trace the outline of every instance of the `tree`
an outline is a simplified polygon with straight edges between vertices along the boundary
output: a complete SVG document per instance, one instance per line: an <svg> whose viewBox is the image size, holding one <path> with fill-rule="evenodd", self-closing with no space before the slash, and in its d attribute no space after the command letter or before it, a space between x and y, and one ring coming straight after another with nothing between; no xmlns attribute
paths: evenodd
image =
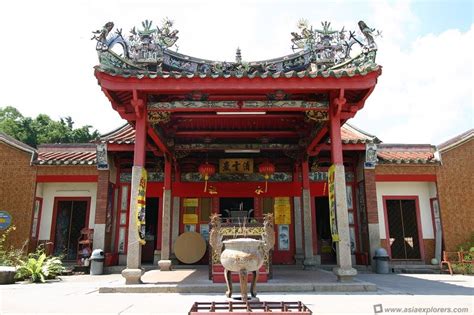
<svg viewBox="0 0 474 315"><path fill-rule="evenodd" d="M99 136L99 132L88 125L75 129L73 120L70 116L62 118L58 121L52 120L48 115L42 114L38 115L35 119L29 117L25 117L14 107L8 106L4 108L0 108L0 131L5 133L35 148L38 144L49 143L82 143L97 139Z"/></svg>

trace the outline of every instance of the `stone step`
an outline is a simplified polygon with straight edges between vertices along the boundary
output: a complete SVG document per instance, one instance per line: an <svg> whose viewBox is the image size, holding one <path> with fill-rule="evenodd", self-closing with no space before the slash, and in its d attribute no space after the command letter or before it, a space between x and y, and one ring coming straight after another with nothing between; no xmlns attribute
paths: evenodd
<svg viewBox="0 0 474 315"><path fill-rule="evenodd" d="M412 264L391 264L390 267L393 273L397 273L418 274L439 274L440 272L440 267L437 265L415 264L411 265Z"/></svg>

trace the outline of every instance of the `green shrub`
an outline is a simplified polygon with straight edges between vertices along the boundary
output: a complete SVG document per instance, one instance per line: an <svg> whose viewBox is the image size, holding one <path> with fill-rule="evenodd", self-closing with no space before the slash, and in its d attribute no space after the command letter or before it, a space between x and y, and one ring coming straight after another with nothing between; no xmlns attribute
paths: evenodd
<svg viewBox="0 0 474 315"><path fill-rule="evenodd" d="M0 266L11 266L15 267L19 264L21 260L25 258L25 249L27 245L28 241L25 241L24 245L20 248L15 248L11 246L7 248L6 246L6 242L9 234L17 228L15 226L11 226L3 232L0 237Z"/></svg>
<svg viewBox="0 0 474 315"><path fill-rule="evenodd" d="M65 269L60 258L59 257L49 256L46 255L43 246L39 246L37 250L33 253L29 254L27 260L21 261L18 267L16 275L16 279L26 280L30 280L32 282L44 282L48 279L53 279L62 273Z"/></svg>
<svg viewBox="0 0 474 315"><path fill-rule="evenodd" d="M463 254L465 262L466 261L473 261L474 259L474 231L471 235L470 239L466 242L459 245L458 244L457 250L461 252L465 252ZM474 268L472 263L464 263L466 264L458 263L454 263L453 266L453 272L456 273L470 274L474 274Z"/></svg>

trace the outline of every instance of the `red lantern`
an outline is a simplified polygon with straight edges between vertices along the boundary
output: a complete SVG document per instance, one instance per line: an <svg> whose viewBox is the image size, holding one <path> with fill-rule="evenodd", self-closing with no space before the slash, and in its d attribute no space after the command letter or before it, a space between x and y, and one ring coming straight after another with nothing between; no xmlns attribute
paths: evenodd
<svg viewBox="0 0 474 315"><path fill-rule="evenodd" d="M207 182L210 176L211 176L216 173L215 172L216 170L214 165L210 164L207 161L199 166L198 170L202 177L204 178L205 182L204 192L208 191L207 190Z"/></svg>
<svg viewBox="0 0 474 315"><path fill-rule="evenodd" d="M268 180L270 177L275 171L275 166L271 163L267 161L265 161L265 162L259 165L259 173L263 174L265 179L265 192L267 192L268 184Z"/></svg>

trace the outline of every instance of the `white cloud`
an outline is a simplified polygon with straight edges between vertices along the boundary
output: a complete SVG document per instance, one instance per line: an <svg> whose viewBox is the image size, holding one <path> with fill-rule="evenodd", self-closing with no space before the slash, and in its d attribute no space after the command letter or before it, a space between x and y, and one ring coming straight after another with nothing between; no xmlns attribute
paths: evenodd
<svg viewBox="0 0 474 315"><path fill-rule="evenodd" d="M383 72L375 91L369 99L363 111L354 119L354 123L361 127L372 126L371 132L377 134L384 142L417 143L431 143L438 144L474 126L473 117L473 100L472 87L473 83L474 29L474 24L469 31L462 33L458 30L448 30L438 35L430 34L419 38L405 51L400 50L394 43L382 41L379 47L379 57L378 61L383 67Z"/></svg>
<svg viewBox="0 0 474 315"><path fill-rule="evenodd" d="M244 60L255 60L277 57L291 52L290 32L295 30L297 20L302 17L319 26L320 21L329 20L335 28L344 26L356 30L358 19L365 20L369 26L382 30L384 35L379 44L378 61L384 68L377 87L364 109L358 113L354 121L356 125L390 142L429 142L438 143L472 126L472 83L473 29L466 33L450 30L438 35L426 35L407 46L407 32L415 32L420 22L411 10L410 3L405 1L390 2L381 0L366 2L338 1L318 2L308 1L177 1L123 0L119 1L0 1L0 27L2 34L0 89L0 106L12 105L30 117L44 112L56 119L63 116L72 116L78 125L91 124L103 132L113 129L122 122L98 87L92 68L97 62L94 44L90 39L90 31L99 28L107 21L112 21L126 32L145 18L153 19L155 23L167 16L175 20L176 26L180 31L180 52L208 59L233 60L237 46L241 47Z"/></svg>

